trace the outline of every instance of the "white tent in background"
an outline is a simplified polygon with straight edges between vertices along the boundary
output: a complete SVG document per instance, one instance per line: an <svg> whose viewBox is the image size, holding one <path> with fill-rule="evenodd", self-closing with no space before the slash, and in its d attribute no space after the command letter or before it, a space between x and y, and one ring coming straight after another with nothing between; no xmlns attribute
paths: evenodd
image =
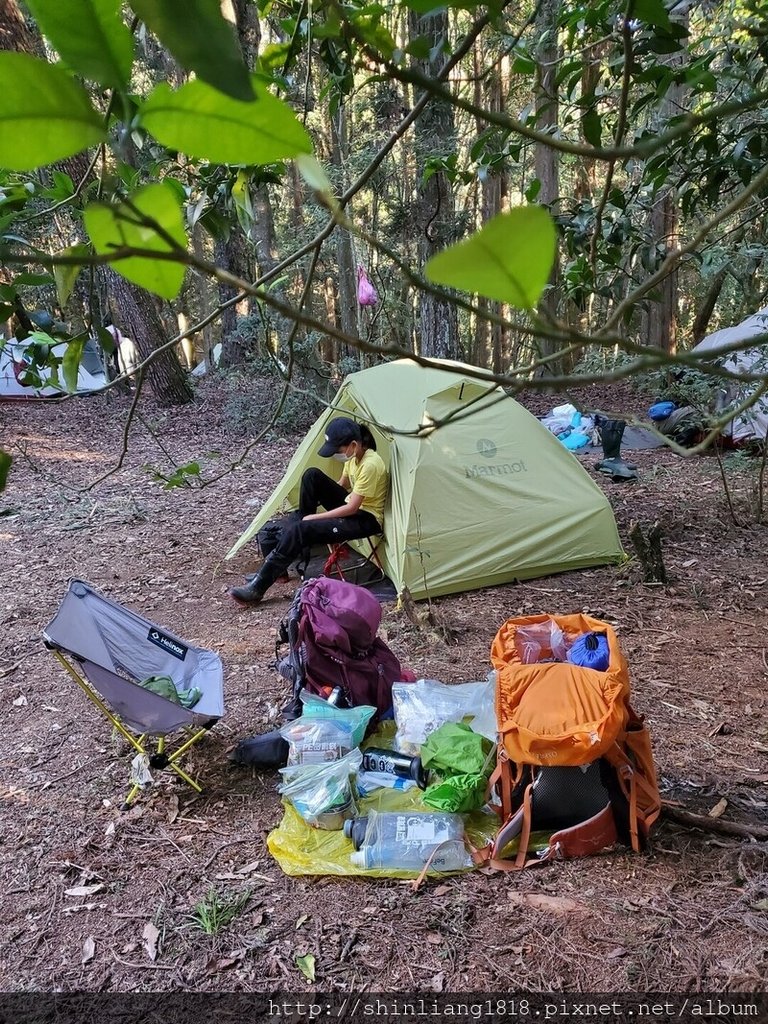
<svg viewBox="0 0 768 1024"><path fill-rule="evenodd" d="M40 387L32 386L22 383L25 369L29 366L28 345L14 339L7 342L0 350L0 400L24 400L56 397L66 393L62 380L60 387L50 383L50 371L45 367L40 367L37 371L43 383ZM104 370L97 370L98 358L95 364L90 357L94 354L85 349L78 371L77 394L97 392L104 388L108 382ZM67 347L65 342L52 347L51 351L59 358L63 357Z"/></svg>
<svg viewBox="0 0 768 1024"><path fill-rule="evenodd" d="M768 379L768 305L753 314L736 326L719 330L705 337L692 351L696 354L710 354L714 359L725 349L753 339L760 339L760 344L721 356L718 361L727 369L739 373L764 374ZM741 442L753 439L764 439L768 433L768 397L760 399L745 413L734 418L725 431L734 441ZM741 402L755 389L755 384L724 380L722 393L718 405L719 410Z"/></svg>

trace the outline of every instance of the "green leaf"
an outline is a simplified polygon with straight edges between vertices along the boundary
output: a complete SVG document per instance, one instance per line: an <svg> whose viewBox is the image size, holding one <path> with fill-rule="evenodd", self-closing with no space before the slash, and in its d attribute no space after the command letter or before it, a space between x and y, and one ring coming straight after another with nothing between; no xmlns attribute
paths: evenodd
<svg viewBox="0 0 768 1024"><path fill-rule="evenodd" d="M27 4L43 32L66 63L75 71L84 77L111 88L122 88L128 84L133 60L133 40L129 29L120 16L121 0L27 0Z"/></svg>
<svg viewBox="0 0 768 1024"><path fill-rule="evenodd" d="M311 982L315 982L315 956L310 953L303 956L296 956L295 960L296 964L303 975Z"/></svg>
<svg viewBox="0 0 768 1024"><path fill-rule="evenodd" d="M101 255L113 254L116 248L130 247L166 253L173 251L173 246L150 224L141 222L143 217L155 222L172 240L185 250L186 242L181 205L173 188L165 183L148 185L133 195L130 201L119 205L91 204L86 208L84 216L86 228L96 250ZM168 299L173 299L180 292L185 273L184 263L141 256L129 256L113 262L114 269L128 280Z"/></svg>
<svg viewBox="0 0 768 1024"><path fill-rule="evenodd" d="M339 204L334 194L332 185L322 165L314 156L301 154L296 159L296 165L301 175L309 186L320 195L327 206L333 209L337 209Z"/></svg>
<svg viewBox="0 0 768 1024"><path fill-rule="evenodd" d="M634 8L633 16L646 24L669 29L671 25L668 13L664 5L663 0L636 0Z"/></svg>
<svg viewBox="0 0 768 1024"><path fill-rule="evenodd" d="M601 144L601 118L596 109L592 107L582 116L582 126L585 138L592 146L599 147Z"/></svg>
<svg viewBox="0 0 768 1024"><path fill-rule="evenodd" d="M8 453L1 449L0 450L0 491L4 490L6 485L7 479L12 462L12 458Z"/></svg>
<svg viewBox="0 0 768 1024"><path fill-rule="evenodd" d="M70 264L54 266L53 273L56 285L59 304L62 308L66 305L78 276L82 269L82 265ZM81 243L66 248L57 254L61 257L87 257L89 253L89 247Z"/></svg>
<svg viewBox="0 0 768 1024"><path fill-rule="evenodd" d="M247 102L253 99L252 84L233 27L222 17L220 0L131 0L131 7L185 68L195 72L198 78L234 99Z"/></svg>
<svg viewBox="0 0 768 1024"><path fill-rule="evenodd" d="M66 390L70 393L74 393L77 391L78 371L85 343L85 339L75 341L70 341L67 345L66 350L62 358L62 368Z"/></svg>
<svg viewBox="0 0 768 1024"><path fill-rule="evenodd" d="M226 97L201 81L189 82L174 92L166 83L161 83L148 98L140 113L142 125L164 145L193 157L219 163L266 164L312 151L311 139L288 105L270 94L265 86L254 79L254 86L257 102L243 103Z"/></svg>
<svg viewBox="0 0 768 1024"><path fill-rule="evenodd" d="M28 170L69 157L92 145L102 142L106 138L101 115L94 109L85 90L62 69L24 53L0 51L0 166L12 170Z"/></svg>
<svg viewBox="0 0 768 1024"><path fill-rule="evenodd" d="M476 234L436 255L426 264L425 273L430 281L508 303L517 308L532 309L540 298L549 277L555 257L556 233L552 218L546 210L537 206L521 206L493 218Z"/></svg>
<svg viewBox="0 0 768 1024"><path fill-rule="evenodd" d="M418 13L425 14L440 8L460 9L467 10L473 10L485 3L485 0L406 0L406 6Z"/></svg>
<svg viewBox="0 0 768 1024"><path fill-rule="evenodd" d="M55 283L53 278L49 273L39 274L24 272L15 277L13 281L13 287L16 288L21 285L30 286L45 286Z"/></svg>

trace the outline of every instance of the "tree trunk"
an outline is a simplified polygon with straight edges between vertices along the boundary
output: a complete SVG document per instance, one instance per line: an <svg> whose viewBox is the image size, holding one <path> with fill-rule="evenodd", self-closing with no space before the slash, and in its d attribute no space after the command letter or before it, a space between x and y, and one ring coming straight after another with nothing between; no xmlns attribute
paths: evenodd
<svg viewBox="0 0 768 1024"><path fill-rule="evenodd" d="M0 50L13 50L35 54L39 48L39 37L29 29L19 8L17 0L0 0Z"/></svg>
<svg viewBox="0 0 768 1024"><path fill-rule="evenodd" d="M248 282L254 280L255 263L251 246L242 228L234 215L234 210L230 210L231 223L229 237L224 241L217 241L215 247L215 260L221 268ZM223 15L235 26L244 61L249 68L253 67L260 40L260 25L256 6L245 0L223 0L221 7ZM222 311L220 319L222 347L220 365L226 367L241 365L246 361L253 347L237 331L238 316L247 316L254 308L248 297ZM237 294L236 289L226 283L218 282L219 304L227 302Z"/></svg>
<svg viewBox="0 0 768 1024"><path fill-rule="evenodd" d="M118 329L133 340L142 361L156 353L158 348L168 340L160 315L154 303L143 289L125 280L110 268L108 272L110 299L114 322ZM181 405L192 401L193 393L173 348L166 350L154 358L144 371L146 379L158 404L164 406Z"/></svg>
<svg viewBox="0 0 768 1024"><path fill-rule="evenodd" d="M343 332L353 336L357 334L357 304L354 254L350 233L343 229L337 229L335 234L336 244L337 278L337 325ZM335 114L330 119L333 165L343 171L349 154L346 107L342 99ZM347 187L350 183L344 179L342 187Z"/></svg>
<svg viewBox="0 0 768 1024"><path fill-rule="evenodd" d="M710 320L728 273L727 267L719 271L711 282L703 299L698 307L692 328L692 345L698 344L706 335Z"/></svg>
<svg viewBox="0 0 768 1024"><path fill-rule="evenodd" d="M421 273L430 257L456 241L455 204L451 183L444 170L436 170L424 184L423 177L427 161L456 154L456 143L453 110L450 106L432 99L416 122L416 157L419 184L412 229L417 233L417 266ZM417 314L417 351L424 356L453 359L462 358L458 329L458 313L455 305L427 292L419 294ZM442 10L418 18L412 11L412 38L422 34L429 39L433 53L439 53L449 28L448 13ZM429 62L416 61L414 65L427 75L434 71ZM421 91L418 87L414 89L414 99L418 101Z"/></svg>
<svg viewBox="0 0 768 1024"><path fill-rule="evenodd" d="M556 77L559 65L558 24L560 0L541 0L536 16L536 32L539 42L537 53L537 79L535 101L538 131L556 130L559 118L559 107ZM537 201L554 215L558 212L559 196L559 152L543 143L537 143L534 149L535 172L540 185ZM549 279L549 290L539 303L539 311L544 315L556 316L559 304L558 288L559 270L556 258ZM538 341L540 356L550 355L556 351L557 343L545 338ZM538 375L551 375L559 371L559 365L553 363L539 367Z"/></svg>
<svg viewBox="0 0 768 1024"><path fill-rule="evenodd" d="M678 312L678 271L676 267L654 289L657 299L650 302L647 319L646 344L673 354L677 350ZM648 224L651 245L655 245L661 250L659 260L663 261L670 252L678 248L678 201L674 189L663 186L655 198L650 214ZM669 120L682 112L686 89L683 85L671 84L667 92L660 114L660 131L664 131ZM679 53L661 56L660 61L669 66L681 65L683 58ZM682 13L671 15L672 20L687 28L688 14L685 9Z"/></svg>
<svg viewBox="0 0 768 1024"><path fill-rule="evenodd" d="M235 304L231 304L222 311L220 318L222 337L221 367L228 367L241 365L247 361L252 347L237 330L238 316L245 316L248 312L248 303L245 298ZM215 248L215 260L220 267L247 281L254 280L253 264L246 239L239 226L233 226L230 236L226 241L217 241ZM219 280L218 285L219 304L228 302L239 292L231 285Z"/></svg>
<svg viewBox="0 0 768 1024"><path fill-rule="evenodd" d="M475 91L475 102L478 107L485 106L496 113L504 110L506 86L504 71L508 65L508 58L502 58L501 70L495 70L489 75L483 76L483 68L493 55L481 49L482 45L479 40L474 49ZM504 373L505 333L500 326L478 316L475 325L475 340L473 362L477 365L489 368L495 373ZM488 167L480 180L479 229L502 210L503 201L507 191L506 171ZM501 315L506 311L501 303L478 296L477 305L481 311ZM486 130L484 122L478 120L475 127L479 134Z"/></svg>

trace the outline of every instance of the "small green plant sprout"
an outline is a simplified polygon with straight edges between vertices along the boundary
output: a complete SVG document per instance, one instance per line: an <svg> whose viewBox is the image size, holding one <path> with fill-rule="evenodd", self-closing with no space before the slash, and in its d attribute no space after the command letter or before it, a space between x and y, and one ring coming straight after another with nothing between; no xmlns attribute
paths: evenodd
<svg viewBox="0 0 768 1024"><path fill-rule="evenodd" d="M228 896L221 895L215 888L211 888L206 895L192 909L191 916L193 924L207 935L216 935L232 923L245 907L250 899L251 894L250 890Z"/></svg>

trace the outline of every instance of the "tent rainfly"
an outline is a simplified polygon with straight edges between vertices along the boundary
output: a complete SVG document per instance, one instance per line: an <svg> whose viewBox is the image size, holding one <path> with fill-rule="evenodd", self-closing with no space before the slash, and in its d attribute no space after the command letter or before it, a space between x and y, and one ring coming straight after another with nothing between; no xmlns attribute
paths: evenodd
<svg viewBox="0 0 768 1024"><path fill-rule="evenodd" d="M28 364L27 343L11 339L4 343L0 340L0 400L9 399L36 399L61 396L66 393L64 387L53 383L48 369L44 367L38 370L43 386L24 384L24 372ZM90 343L83 351L78 371L77 386L77 393L87 394L102 390L108 382L94 344ZM67 343L61 343L52 347L53 354L62 358L67 349Z"/></svg>
<svg viewBox="0 0 768 1024"><path fill-rule="evenodd" d="M768 307L764 307L735 326L719 330L707 336L693 348L692 353L709 356L723 365L725 369L742 374L759 374L768 375ZM760 397L749 409L733 418L724 432L735 442L743 442L755 439L763 440L768 433L768 400ZM716 412L744 401L757 385L751 382L724 381L724 386L718 398ZM745 348L723 355L722 350L754 339L759 343L753 347Z"/></svg>
<svg viewBox="0 0 768 1024"><path fill-rule="evenodd" d="M399 594L407 587L414 599L441 595L618 561L623 555L613 514L606 497L575 457L537 419L495 384L471 378L463 364L445 361L444 368L424 367L406 358L348 375L331 405L313 425L292 458L281 482L226 557L231 559L271 517L296 507L302 473L309 467L319 467L336 478L339 465L317 456L328 420L345 414L369 425L391 476L390 494L385 512L383 563Z"/></svg>

